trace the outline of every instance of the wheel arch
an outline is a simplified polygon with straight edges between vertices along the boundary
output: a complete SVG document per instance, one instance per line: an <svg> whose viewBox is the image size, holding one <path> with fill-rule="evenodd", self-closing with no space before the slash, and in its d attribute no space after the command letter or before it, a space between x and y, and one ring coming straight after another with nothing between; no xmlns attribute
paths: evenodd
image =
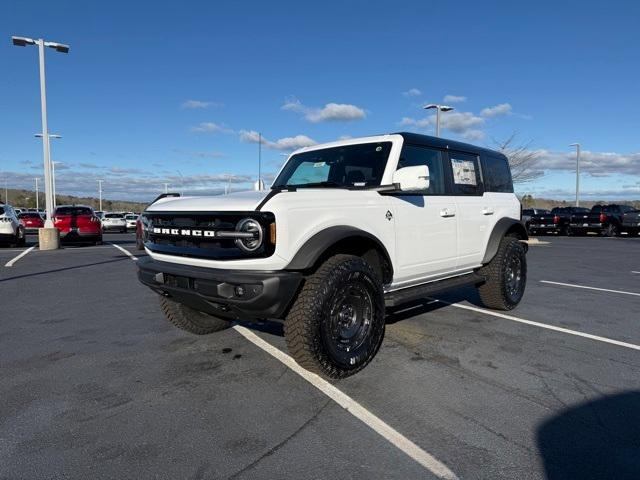
<svg viewBox="0 0 640 480"><path fill-rule="evenodd" d="M506 236L513 236L521 240L528 240L529 238L527 231L522 222L511 218L502 218L497 222L492 231L490 236L482 263L485 264L489 263L496 255L502 238Z"/></svg>
<svg viewBox="0 0 640 480"><path fill-rule="evenodd" d="M351 254L363 257L381 277L383 283L391 283L393 276L393 266L388 251L380 240L373 234L352 226L332 226L317 233L307 240L284 269L291 270L314 270L326 259L336 254Z"/></svg>

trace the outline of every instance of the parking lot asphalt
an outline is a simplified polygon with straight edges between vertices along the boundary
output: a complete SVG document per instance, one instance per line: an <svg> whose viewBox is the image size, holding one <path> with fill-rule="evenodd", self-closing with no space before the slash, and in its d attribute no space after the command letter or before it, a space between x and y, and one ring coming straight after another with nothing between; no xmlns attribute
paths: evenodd
<svg viewBox="0 0 640 480"><path fill-rule="evenodd" d="M66 248L48 252L34 249L9 267L3 266L25 249L0 249L0 291L3 295L0 328L0 478L165 478L169 479L272 478L419 479L444 477L439 471L418 462L410 447L399 448L391 435L381 435L373 423L359 417L234 329L200 338L175 329L162 317L155 294L137 282L135 262L112 243L140 257L132 235L108 234L103 246ZM376 359L361 373L332 385L456 475L464 479L639 478L640 472L640 291L640 245L640 238L541 237L546 243L530 247L527 291L520 307L504 315L482 309L472 288L407 306L389 313L385 341ZM286 353L280 324L243 325L271 345Z"/></svg>

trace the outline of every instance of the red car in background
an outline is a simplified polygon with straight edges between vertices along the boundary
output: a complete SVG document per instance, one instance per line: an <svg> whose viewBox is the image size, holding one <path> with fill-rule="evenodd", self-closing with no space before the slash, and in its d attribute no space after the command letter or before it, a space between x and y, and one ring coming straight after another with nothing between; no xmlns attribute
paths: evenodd
<svg viewBox="0 0 640 480"><path fill-rule="evenodd" d="M92 208L85 206L77 206L60 206L55 209L53 221L55 226L60 232L60 236L61 240L72 242L90 242L96 244L102 244L102 234L101 221L95 214Z"/></svg>
<svg viewBox="0 0 640 480"><path fill-rule="evenodd" d="M24 227L26 233L37 233L38 229L44 227L44 220L40 214L36 212L26 212L18 215L19 221Z"/></svg>

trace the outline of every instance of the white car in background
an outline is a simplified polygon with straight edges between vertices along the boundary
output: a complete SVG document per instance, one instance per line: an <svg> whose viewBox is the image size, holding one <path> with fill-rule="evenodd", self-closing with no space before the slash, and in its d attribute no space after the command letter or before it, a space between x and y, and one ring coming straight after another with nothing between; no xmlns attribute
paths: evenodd
<svg viewBox="0 0 640 480"><path fill-rule="evenodd" d="M12 244L18 246L23 246L25 243L25 230L18 218L18 216L10 205L6 204L0 204L0 245L8 245Z"/></svg>
<svg viewBox="0 0 640 480"><path fill-rule="evenodd" d="M105 213L102 219L102 228L103 232L114 231L118 231L122 233L126 233L127 227L126 221L124 215L120 213Z"/></svg>
<svg viewBox="0 0 640 480"><path fill-rule="evenodd" d="M136 229L136 223L139 216L140 215L134 214L127 214L126 216L125 214L126 227L127 231L135 231Z"/></svg>

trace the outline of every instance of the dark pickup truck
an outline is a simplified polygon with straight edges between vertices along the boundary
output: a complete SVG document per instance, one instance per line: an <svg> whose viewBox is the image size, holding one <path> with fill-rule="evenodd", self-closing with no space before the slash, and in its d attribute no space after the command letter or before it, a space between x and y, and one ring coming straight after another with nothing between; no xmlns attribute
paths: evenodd
<svg viewBox="0 0 640 480"><path fill-rule="evenodd" d="M634 208L626 205L610 204L612 205L597 205L593 206L589 213L579 213L571 216L570 225L570 233L578 235L593 232L606 236L611 237L619 235L623 230L623 215L634 211Z"/></svg>
<svg viewBox="0 0 640 480"><path fill-rule="evenodd" d="M535 215L531 215L528 225L528 230L531 235L535 235L539 233L555 233L561 235L568 235L571 215L588 214L590 209L579 207L555 207L549 212Z"/></svg>
<svg viewBox="0 0 640 480"><path fill-rule="evenodd" d="M628 211L623 214L622 219L621 225L622 231L626 231L630 235L638 235L640 232L640 210L634 209L635 210Z"/></svg>

